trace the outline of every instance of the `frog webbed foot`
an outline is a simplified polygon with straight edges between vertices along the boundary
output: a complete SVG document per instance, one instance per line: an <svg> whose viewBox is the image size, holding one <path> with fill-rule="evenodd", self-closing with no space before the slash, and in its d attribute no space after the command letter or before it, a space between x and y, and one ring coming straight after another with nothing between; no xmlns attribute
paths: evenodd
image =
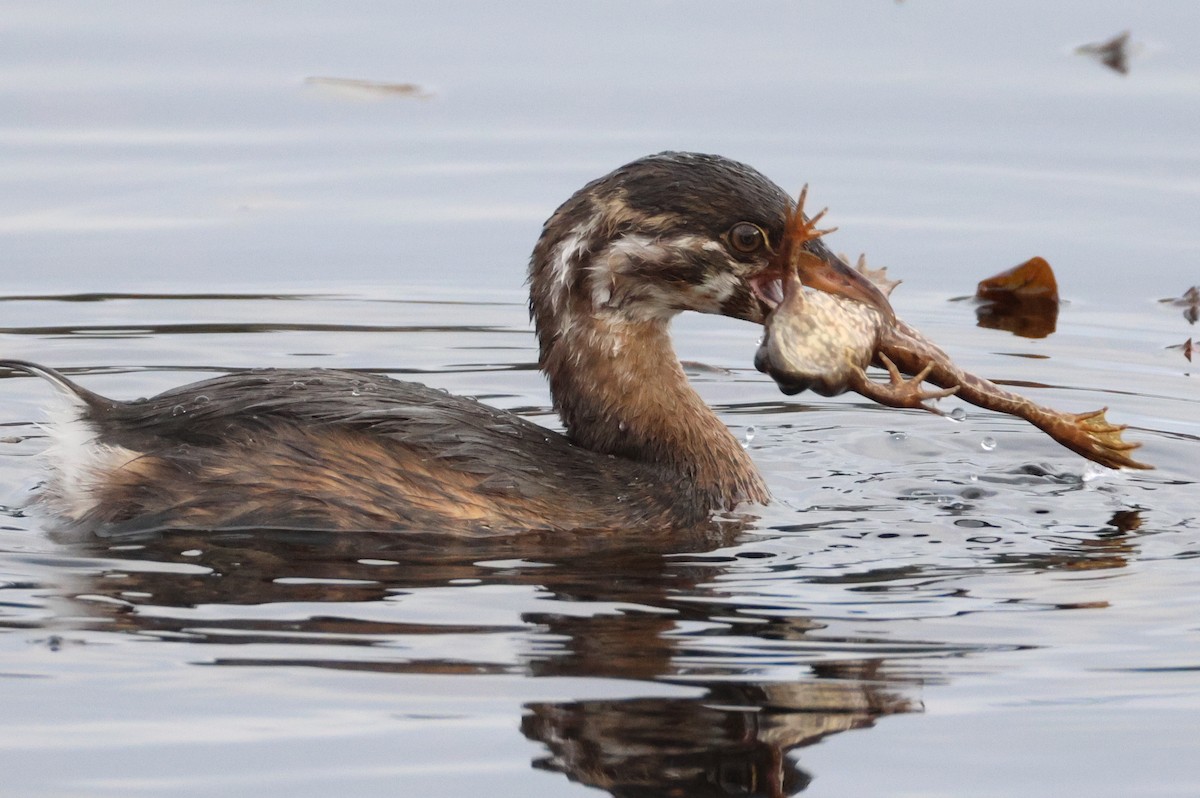
<svg viewBox="0 0 1200 798"><path fill-rule="evenodd" d="M1128 425L1112 425L1106 418L1107 407L1096 411L1061 415L1068 429L1063 437L1055 436L1061 442L1086 457L1111 468L1121 468L1149 469L1153 467L1134 460L1129 452L1140 447L1141 443L1130 443L1123 440L1121 435Z"/></svg>
<svg viewBox="0 0 1200 798"><path fill-rule="evenodd" d="M804 212L804 207L807 197L808 187L805 183L800 193L796 205L788 222L790 236L793 242L795 257L803 251L799 248L804 244L833 232L838 228L817 229L817 225L827 212L827 208L821 210L811 217L807 219Z"/></svg>
<svg viewBox="0 0 1200 798"><path fill-rule="evenodd" d="M921 409L941 416L945 413L925 402L948 397L958 392L959 386L944 389L926 390L920 386L932 371L933 363L928 364L917 374L911 378L905 378L890 358L886 354L881 353L877 355L889 372L889 380L886 384L872 381L862 367L856 367L851 375L850 388L860 394L882 405L903 409Z"/></svg>

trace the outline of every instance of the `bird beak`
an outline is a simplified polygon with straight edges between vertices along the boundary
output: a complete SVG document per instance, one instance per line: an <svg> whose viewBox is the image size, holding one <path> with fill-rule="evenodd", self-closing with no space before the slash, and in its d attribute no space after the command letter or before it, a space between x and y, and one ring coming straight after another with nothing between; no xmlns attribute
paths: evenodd
<svg viewBox="0 0 1200 798"><path fill-rule="evenodd" d="M827 211L823 210L808 219L803 212L808 188L804 186L786 224L784 236L777 251L771 271L782 275L782 281L789 280L789 272L795 272L802 284L810 288L864 303L879 310L887 320L894 323L895 315L886 296L869 278L849 266L829 250L819 238L833 230L817 230L817 224Z"/></svg>
<svg viewBox="0 0 1200 798"><path fill-rule="evenodd" d="M788 259L790 263L783 264L784 274L790 269L794 269L802 284L816 290L857 301L875 308L889 321L894 321L895 315L889 301L880 289L866 277L846 264L822 245L815 247L797 248Z"/></svg>

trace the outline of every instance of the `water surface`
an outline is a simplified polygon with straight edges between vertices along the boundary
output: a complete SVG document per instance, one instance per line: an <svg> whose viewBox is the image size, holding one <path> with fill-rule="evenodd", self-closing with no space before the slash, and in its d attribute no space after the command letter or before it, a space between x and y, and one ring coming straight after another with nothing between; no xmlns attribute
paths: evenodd
<svg viewBox="0 0 1200 798"><path fill-rule="evenodd" d="M831 209L834 248L867 255L906 282L893 297L897 310L967 367L1068 411L1108 407L1157 471L1114 473L1091 467L1020 421L968 408L962 421L875 407L856 397L783 396L750 366L759 331L727 319L681 318L676 343L697 388L754 453L777 499L749 523L698 536L632 535L622 541L515 541L472 547L397 535L327 536L276 531L131 540L56 540L44 519L20 509L38 479L46 385L27 378L0 379L0 677L2 794L18 796L261 795L1191 795L1200 792L1195 744L1200 695L1200 430L1196 368L1180 347L1197 333L1185 306L1161 302L1198 283L1200 17L1184 3L1001 3L984 8L914 0L902 3L611 4L589 9L560 4L287 4L10 4L0 36L1 354L62 366L90 388L127 399L239 367L316 366L370 369L447 388L555 425L524 308L523 267L544 217L582 183L636 156L672 147L737 156ZM1052 335L1034 340L975 325L974 282L1037 254L1053 263L1066 301ZM1072 50L1130 28L1138 48L1124 77ZM313 83L313 76L419 86L418 94Z"/></svg>

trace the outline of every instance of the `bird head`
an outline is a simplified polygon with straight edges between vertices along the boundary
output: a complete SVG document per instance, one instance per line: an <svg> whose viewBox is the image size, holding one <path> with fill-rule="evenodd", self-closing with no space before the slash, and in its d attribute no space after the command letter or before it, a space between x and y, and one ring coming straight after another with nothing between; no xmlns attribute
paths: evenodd
<svg viewBox="0 0 1200 798"><path fill-rule="evenodd" d="M796 268L802 284L878 306L890 315L885 297L867 280L837 257L802 223L803 212L785 192L759 172L742 163L714 155L668 152L637 159L584 186L554 212L545 225L530 262L531 310L544 349L581 318L603 319L611 323L665 321L684 310L724 315L761 324L783 297L782 280L786 268ZM795 258L796 246L816 257Z"/></svg>

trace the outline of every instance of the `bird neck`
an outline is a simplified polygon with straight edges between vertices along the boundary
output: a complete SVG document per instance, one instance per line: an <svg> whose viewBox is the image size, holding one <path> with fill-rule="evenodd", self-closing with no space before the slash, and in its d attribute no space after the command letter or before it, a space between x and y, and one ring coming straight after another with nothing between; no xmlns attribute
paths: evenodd
<svg viewBox="0 0 1200 798"><path fill-rule="evenodd" d="M731 507L743 501L766 502L770 494L747 452L690 385L670 341L667 318L631 319L615 314L581 314L551 335L542 330L540 368L547 374L554 403L572 440L593 451L659 466L697 496L707 512Z"/></svg>

